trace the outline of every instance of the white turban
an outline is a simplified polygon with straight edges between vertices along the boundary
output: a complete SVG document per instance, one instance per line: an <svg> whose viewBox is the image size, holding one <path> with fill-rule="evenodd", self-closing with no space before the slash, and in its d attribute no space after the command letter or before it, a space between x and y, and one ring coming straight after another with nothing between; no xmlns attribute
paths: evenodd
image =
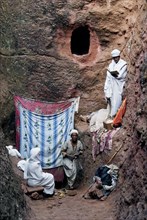
<svg viewBox="0 0 147 220"><path fill-rule="evenodd" d="M118 49L115 49L111 52L111 56L114 57L120 56L120 51Z"/></svg>
<svg viewBox="0 0 147 220"><path fill-rule="evenodd" d="M74 133L78 134L78 131L76 129L72 129L70 134L72 135Z"/></svg>

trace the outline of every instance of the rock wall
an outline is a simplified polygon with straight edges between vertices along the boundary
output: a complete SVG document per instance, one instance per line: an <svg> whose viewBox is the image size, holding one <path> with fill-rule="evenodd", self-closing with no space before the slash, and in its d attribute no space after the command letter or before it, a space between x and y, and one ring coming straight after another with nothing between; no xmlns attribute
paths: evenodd
<svg viewBox="0 0 147 220"><path fill-rule="evenodd" d="M12 167L9 156L6 150L2 132L0 130L0 177L1 175L0 184L0 219L3 220L14 220L26 219L26 202L24 198L23 193L20 186L20 181L16 175L15 175L13 170Z"/></svg>
<svg viewBox="0 0 147 220"><path fill-rule="evenodd" d="M134 36L133 34L130 50L130 70L128 79L128 83L126 91L127 99L128 99L127 110L125 117L124 124L125 124L124 131L126 133L124 143L124 148L125 152L120 156L121 162L121 180L119 185L120 191L118 202L117 200L119 209L117 219L122 220L141 220L146 219L147 213L147 197L146 193L147 175L147 161L146 163L147 154L147 101L146 103L147 97L147 32L146 28L147 22L147 3L141 10L140 16L138 16L137 22L134 28Z"/></svg>
<svg viewBox="0 0 147 220"><path fill-rule="evenodd" d="M1 7L0 20L2 25L1 32L1 56L0 89L0 124L3 130L9 139L14 136L14 117L13 94L49 101L65 99L75 96L80 95L81 99L80 104L79 114L86 114L107 105L104 99L103 88L106 72L106 68L111 59L110 55L111 49L118 48L122 51L122 56L128 63L128 75L125 92L128 100L127 110L124 121L123 136L124 149L123 153L119 155L119 162L121 169L121 180L119 186L117 205L117 219L138 220L145 219L145 214L147 199L145 195L146 173L146 162L147 130L146 117L147 113L146 100L146 87L147 83L146 68L147 59L146 48L147 43L146 36L146 0L103 0L99 1L89 0L82 1L70 0L64 1L60 0L44 1L34 0L27 1L19 0L1 0ZM6 154L4 153L7 161L8 160ZM5 177L5 172L1 174ZM76 43L79 39L80 44Z"/></svg>
<svg viewBox="0 0 147 220"><path fill-rule="evenodd" d="M92 109L93 111L101 107L105 106L103 88L106 72L107 65L111 58L110 55L111 50L117 47L122 51L122 55L127 61L130 54L130 44L134 30L134 26L137 20L140 9L145 2L144 0L130 0L128 3L128 0L108 0L94 1L90 0L80 1L68 1L55 0L49 1L45 0L41 1L37 0L25 1L5 1L1 0L1 12L0 19L2 24L1 45L1 61L0 86L1 106L2 118L9 116L13 108L13 94L21 95L26 97L40 99L49 101L65 99L73 96L80 95L81 99L80 106L80 113L88 113ZM84 52L85 43L88 49ZM83 47L81 45L84 40Z"/></svg>

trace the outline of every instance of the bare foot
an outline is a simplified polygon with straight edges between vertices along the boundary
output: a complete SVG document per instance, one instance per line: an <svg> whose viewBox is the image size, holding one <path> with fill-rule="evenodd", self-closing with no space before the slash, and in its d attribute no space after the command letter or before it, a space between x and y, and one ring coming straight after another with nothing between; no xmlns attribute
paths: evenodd
<svg viewBox="0 0 147 220"><path fill-rule="evenodd" d="M100 198L100 201L102 201L106 200L107 196L104 196Z"/></svg>

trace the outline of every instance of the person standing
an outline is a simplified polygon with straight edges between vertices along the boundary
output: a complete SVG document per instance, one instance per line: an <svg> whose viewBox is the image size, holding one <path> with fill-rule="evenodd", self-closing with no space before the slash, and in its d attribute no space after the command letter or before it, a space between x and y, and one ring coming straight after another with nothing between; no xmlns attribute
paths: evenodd
<svg viewBox="0 0 147 220"><path fill-rule="evenodd" d="M78 170L82 170L82 167L79 160L79 156L83 153L83 146L80 140L78 140L78 131L75 129L74 128L71 132L71 139L63 145L61 150L63 157L63 166L67 180L69 189L73 189L75 187L73 186L77 177L78 171Z"/></svg>
<svg viewBox="0 0 147 220"><path fill-rule="evenodd" d="M104 89L105 96L108 102L110 102L111 108L110 115L112 118L116 115L117 111L121 105L122 101L122 97L123 89L125 83L125 79L127 74L127 62L120 58L120 52L118 49L114 49L111 53L112 59L112 61L109 65L107 70L107 74L105 82Z"/></svg>

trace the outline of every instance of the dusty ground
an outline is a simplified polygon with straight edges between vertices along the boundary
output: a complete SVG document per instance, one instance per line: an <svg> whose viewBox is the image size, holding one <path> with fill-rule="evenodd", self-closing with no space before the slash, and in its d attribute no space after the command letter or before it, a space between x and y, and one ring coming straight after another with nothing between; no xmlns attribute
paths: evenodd
<svg viewBox="0 0 147 220"><path fill-rule="evenodd" d="M99 164L104 164L104 160L108 160L115 151L115 146L109 154L110 155L103 153L103 156L98 156L95 164L92 159L91 150L91 138L86 134L83 138L81 135L81 139L86 143L85 146L84 159L83 164L85 168L85 174L84 179L79 188L73 191L77 194L73 196L69 195L71 191L67 191L64 193L63 189L56 189L56 195L52 198L45 200L32 200L29 196L25 195L28 206L30 210L28 220L53 220L51 219L58 220L116 220L115 213L115 205L114 201L116 197L115 191L118 191L118 188L113 191L109 197L104 201L92 200L83 198L83 195L87 190L91 182L91 179L95 171ZM85 133L89 131L87 123L79 121L77 124L78 129ZM18 160L12 156L11 159L15 173L22 178L22 172L17 169L16 165Z"/></svg>
<svg viewBox="0 0 147 220"><path fill-rule="evenodd" d="M28 198L29 202L32 212L30 219L33 220L52 220L50 219L59 220L110 220L114 220L115 218L113 210L114 210L113 197L113 195L108 198L107 200L102 202L93 200L85 200L82 196L86 189L83 188L76 190L78 195L72 196L65 195L65 197L61 199L60 199L58 195L53 198L54 199L50 199L43 201L32 201Z"/></svg>
<svg viewBox="0 0 147 220"><path fill-rule="evenodd" d="M29 196L25 195L28 207L28 220L53 220L51 219L58 220L114 220L116 219L114 210L115 210L114 198L115 196L115 191L104 201L92 200L83 198L83 194L87 191L89 184L90 179L86 184L81 184L79 188L72 191L76 194L74 196L70 195L69 191L64 192L63 189L56 189L56 195L52 198L51 198L44 200L32 200ZM16 165L18 161L15 157L11 157L11 159L15 173L22 178L23 173L16 167ZM91 156L91 164L93 163L92 158ZM92 169L95 170L95 168Z"/></svg>

